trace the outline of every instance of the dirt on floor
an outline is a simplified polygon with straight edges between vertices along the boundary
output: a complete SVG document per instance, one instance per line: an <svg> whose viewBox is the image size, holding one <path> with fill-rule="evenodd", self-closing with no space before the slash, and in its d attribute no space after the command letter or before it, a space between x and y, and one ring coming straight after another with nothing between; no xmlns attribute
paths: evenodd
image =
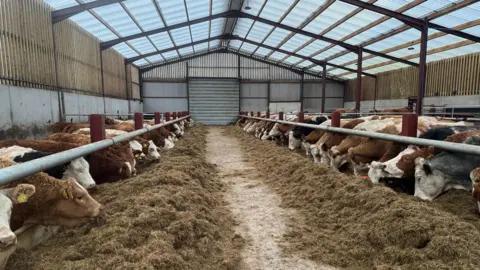
<svg viewBox="0 0 480 270"><path fill-rule="evenodd" d="M146 168L137 176L125 181L100 185L94 196L106 209L102 222L90 223L75 229L66 229L31 252L19 251L9 259L7 269L186 269L236 269L240 259L239 252L243 245L244 240L233 232L234 222L221 194L225 188L218 178L216 167L205 160L206 128L200 125L187 130L186 135L176 143L175 147L162 155L161 161Z"/></svg>
<svg viewBox="0 0 480 270"><path fill-rule="evenodd" d="M349 175L333 172L327 166L315 165L311 159L276 145L272 142L265 142L245 133L241 128L231 126L224 132L225 136L233 136L238 138L247 158L263 175L267 182L282 198L282 206L286 208L295 208L304 220L301 226L292 221L284 238L286 252L291 252L300 256L337 267L354 269L480 269L480 219L476 211L476 205L467 191L450 191L433 202L426 202L405 194L398 194L386 187L372 184L368 181Z"/></svg>

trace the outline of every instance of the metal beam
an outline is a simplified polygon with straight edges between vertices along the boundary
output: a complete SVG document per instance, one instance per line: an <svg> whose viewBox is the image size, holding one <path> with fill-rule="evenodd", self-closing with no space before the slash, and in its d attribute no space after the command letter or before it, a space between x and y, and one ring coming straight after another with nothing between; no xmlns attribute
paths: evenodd
<svg viewBox="0 0 480 270"><path fill-rule="evenodd" d="M327 72L326 64L325 64L321 67L323 68L322 85L322 94L321 109L321 113L323 113L325 112L325 108L326 90L326 80L325 80Z"/></svg>
<svg viewBox="0 0 480 270"><path fill-rule="evenodd" d="M98 1L82 4L75 6L63 9L53 11L52 14L52 23L54 24L69 18L84 11L95 8L112 4L125 1L126 0L98 0Z"/></svg>
<svg viewBox="0 0 480 270"><path fill-rule="evenodd" d="M340 1L359 7L381 14L397 19L421 31L426 24L426 22L420 19L416 18L394 11L378 6L364 2L356 0L340 0ZM446 27L433 23L428 23L428 27L434 29L453 35L480 43L480 37Z"/></svg>
<svg viewBox="0 0 480 270"><path fill-rule="evenodd" d="M420 54L419 77L419 82L417 96L416 107L416 111L417 115L422 115L423 99L425 90L426 78L425 79L426 73L426 59L427 53L428 31L428 25L426 24L423 28L421 32L421 39Z"/></svg>
<svg viewBox="0 0 480 270"><path fill-rule="evenodd" d="M154 55L191 46L197 44L206 42L210 40L218 39L229 40L237 40L249 43L253 45L265 48L273 51L283 53L292 56L307 60L318 65L322 66L326 63L327 65L348 71L355 72L357 70L326 62L318 60L312 58L297 54L281 49L270 46L247 39L236 36L228 35L222 35L220 36L214 37L210 39L201 40L196 42L190 43L175 47L168 48L163 50L142 55L131 58L125 59L126 63L131 63L140 59ZM365 72L362 72L363 75L376 78L376 75Z"/></svg>
<svg viewBox="0 0 480 270"><path fill-rule="evenodd" d="M357 55L357 77L356 86L355 105L355 110L356 108L357 112L360 112L361 92L362 84L362 75L361 77L362 71L362 51L363 50L359 49Z"/></svg>

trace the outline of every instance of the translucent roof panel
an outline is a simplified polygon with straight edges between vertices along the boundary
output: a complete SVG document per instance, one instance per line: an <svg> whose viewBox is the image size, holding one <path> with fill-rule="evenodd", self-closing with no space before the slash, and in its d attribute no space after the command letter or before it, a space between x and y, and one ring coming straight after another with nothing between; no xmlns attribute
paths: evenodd
<svg viewBox="0 0 480 270"><path fill-rule="evenodd" d="M149 64L146 60L142 59L138 60L132 63L138 66L143 66Z"/></svg>
<svg viewBox="0 0 480 270"><path fill-rule="evenodd" d="M160 33L149 36L150 39L159 50L170 48L174 46L167 32L164 32Z"/></svg>
<svg viewBox="0 0 480 270"><path fill-rule="evenodd" d="M237 21L234 32L232 33L235 35L237 35L243 38L244 36L245 38L250 29L254 21L250 19L239 18Z"/></svg>
<svg viewBox="0 0 480 270"><path fill-rule="evenodd" d="M173 0L154 0L152 1L157 1L160 7L163 16L165 20L167 25L172 25L184 22L188 21L187 20L187 15L183 1Z"/></svg>
<svg viewBox="0 0 480 270"><path fill-rule="evenodd" d="M162 61L165 59L160 55L153 55L155 56L146 57L147 60L151 62L157 62Z"/></svg>
<svg viewBox="0 0 480 270"><path fill-rule="evenodd" d="M120 4L113 4L111 5L104 6L93 9L93 11L99 16L107 23L117 32L122 36L126 36L142 32L123 8Z"/></svg>
<svg viewBox="0 0 480 270"><path fill-rule="evenodd" d="M171 34L173 38L174 43L178 46L179 45L190 43L193 41L191 39L189 27L181 27L183 28L178 28L170 31Z"/></svg>
<svg viewBox="0 0 480 270"><path fill-rule="evenodd" d="M275 28L275 29L265 41L264 44L275 47L276 46L287 36L292 32L283 29L277 28Z"/></svg>
<svg viewBox="0 0 480 270"><path fill-rule="evenodd" d="M204 17L209 16L209 0L185 0L187 5L187 10L188 16L190 20L198 19Z"/></svg>
<svg viewBox="0 0 480 270"><path fill-rule="evenodd" d="M250 32L247 37L248 39L256 42L260 42L264 40L265 36L266 37L273 27L269 25L259 22L255 22Z"/></svg>
<svg viewBox="0 0 480 270"><path fill-rule="evenodd" d="M288 25L296 28L300 26L306 18L310 16L315 10L316 9L312 7L319 7L325 4L326 0L300 0L302 1L298 2L288 15L286 16L282 22L282 24Z"/></svg>
<svg viewBox="0 0 480 270"><path fill-rule="evenodd" d="M396 29L404 25L403 23L395 19L389 19L360 33L346 40L346 42L352 44L357 45L385 33L389 32L393 29Z"/></svg>
<svg viewBox="0 0 480 270"><path fill-rule="evenodd" d="M206 22L204 22L192 25L190 27L193 39L193 41L204 40L202 39L207 39L209 34L209 26L210 22L208 21Z"/></svg>
<svg viewBox="0 0 480 270"><path fill-rule="evenodd" d="M243 51L245 51L249 53L251 53L259 46L256 46L252 44L245 42L244 42L240 49Z"/></svg>
<svg viewBox="0 0 480 270"><path fill-rule="evenodd" d="M328 7L323 13L318 16L303 29L303 30L311 32L317 34L321 32L329 27L336 22L344 17L348 14L356 9L356 7L339 1L336 1Z"/></svg>
<svg viewBox="0 0 480 270"><path fill-rule="evenodd" d="M277 61L287 56L286 54L278 52L274 52L270 57L270 59Z"/></svg>
<svg viewBox="0 0 480 270"><path fill-rule="evenodd" d="M210 36L218 36L222 34L225 23L226 20L224 18L220 18L211 21L210 32Z"/></svg>
<svg viewBox="0 0 480 270"><path fill-rule="evenodd" d="M260 17L273 21L278 22L280 19L290 7L293 3L295 1L289 0L269 0L260 14ZM249 1L252 2L256 2L254 1Z"/></svg>
<svg viewBox="0 0 480 270"><path fill-rule="evenodd" d="M167 60L174 58L175 58L179 57L176 51L170 51L168 52L162 53L163 58L165 58Z"/></svg>
<svg viewBox="0 0 480 270"><path fill-rule="evenodd" d="M346 36L356 31L374 21L384 16L377 13L367 10L363 10L346 21L328 32L325 36L333 39L340 40Z"/></svg>
<svg viewBox="0 0 480 270"><path fill-rule="evenodd" d="M293 64L300 61L301 60L303 59L293 56L291 56L287 58L283 61L289 64Z"/></svg>
<svg viewBox="0 0 480 270"><path fill-rule="evenodd" d="M45 2L51 6L54 10L62 9L78 5L78 3L74 0L44 0Z"/></svg>
<svg viewBox="0 0 480 270"><path fill-rule="evenodd" d="M337 46L335 46L330 49L323 52L313 57L315 59L322 60L338 53L344 50L343 47Z"/></svg>
<svg viewBox="0 0 480 270"><path fill-rule="evenodd" d="M208 42L204 42L206 43L202 43L200 44L194 45L194 49L196 52L208 49Z"/></svg>
<svg viewBox="0 0 480 270"><path fill-rule="evenodd" d="M271 51L271 50L261 47L258 47L257 52L256 50L255 54L260 56L264 56L268 55Z"/></svg>
<svg viewBox="0 0 480 270"><path fill-rule="evenodd" d="M229 46L235 49L237 49L241 46L242 42L238 40L231 40L229 44Z"/></svg>
<svg viewBox="0 0 480 270"><path fill-rule="evenodd" d="M281 46L281 49L287 50L292 52L305 43L310 40L310 38L306 36L300 34L296 34Z"/></svg>
<svg viewBox="0 0 480 270"><path fill-rule="evenodd" d="M99 39L103 41L106 41L118 38L118 37L99 21L91 14L87 12L84 12L71 17L70 19Z"/></svg>
<svg viewBox="0 0 480 270"><path fill-rule="evenodd" d="M124 43L121 43L116 45L112 48L114 49L125 57L128 58L138 56L138 52L137 54L131 47Z"/></svg>
<svg viewBox="0 0 480 270"><path fill-rule="evenodd" d="M306 56L309 56L331 44L329 43L318 40L316 40L314 41L297 52L298 54Z"/></svg>
<svg viewBox="0 0 480 270"><path fill-rule="evenodd" d="M305 61L304 61L299 64L297 65L302 68L312 65L313 63L307 60Z"/></svg>
<svg viewBox="0 0 480 270"><path fill-rule="evenodd" d="M318 72L323 71L323 68L322 67L317 65L318 66L314 66L308 70L311 70L309 71Z"/></svg>
<svg viewBox="0 0 480 270"><path fill-rule="evenodd" d="M193 49L193 47L192 46L188 46L190 47L182 48L178 50L181 55L184 56L190 54L194 52Z"/></svg>
<svg viewBox="0 0 480 270"><path fill-rule="evenodd" d="M152 44L146 37L141 37L143 38L140 38L128 41L129 44L134 47L134 49L138 51L142 54L146 54L151 52L156 51L156 49Z"/></svg>
<svg viewBox="0 0 480 270"><path fill-rule="evenodd" d="M216 14L221 13L227 11L229 7L229 3L228 1L220 0L212 0L212 14Z"/></svg>
<svg viewBox="0 0 480 270"><path fill-rule="evenodd" d="M340 65L347 62L355 60L356 61L358 59L357 54L353 53L349 53L334 59L330 61L333 65L334 64Z"/></svg>
<svg viewBox="0 0 480 270"><path fill-rule="evenodd" d="M125 6L128 10L134 17L136 21L140 24L144 31L147 31L161 27L165 27L157 12L151 12L155 10L155 6L151 0L137 0L135 1L127 1L123 2Z"/></svg>
<svg viewBox="0 0 480 270"><path fill-rule="evenodd" d="M214 47L212 48L220 47L221 45L221 41L219 40L213 40L212 42L211 40L209 47L210 45L210 48Z"/></svg>
<svg viewBox="0 0 480 270"><path fill-rule="evenodd" d="M245 8L247 5L246 1L245 0L242 7L242 11L249 14L257 16L261 9L264 4L265 0L256 0L254 1L249 1L250 10L246 10Z"/></svg>

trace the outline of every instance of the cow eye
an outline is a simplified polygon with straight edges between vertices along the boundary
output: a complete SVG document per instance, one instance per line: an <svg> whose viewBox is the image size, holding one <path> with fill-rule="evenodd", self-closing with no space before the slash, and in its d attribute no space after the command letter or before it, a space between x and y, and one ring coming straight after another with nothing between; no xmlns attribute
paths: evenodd
<svg viewBox="0 0 480 270"><path fill-rule="evenodd" d="M78 200L82 200L83 199L83 195L79 196L78 195L76 199Z"/></svg>

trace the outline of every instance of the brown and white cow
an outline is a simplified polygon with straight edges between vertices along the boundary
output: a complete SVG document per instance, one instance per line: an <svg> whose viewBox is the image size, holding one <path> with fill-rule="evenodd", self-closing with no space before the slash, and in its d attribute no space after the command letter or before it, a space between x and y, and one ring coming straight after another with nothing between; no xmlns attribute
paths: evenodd
<svg viewBox="0 0 480 270"><path fill-rule="evenodd" d="M11 230L10 226L10 222L13 205L17 204L26 203L29 199L35 192L35 187L30 184L20 184L15 187L11 188L1 188L0 191L0 252L4 251L16 244L16 237L15 233Z"/></svg>
<svg viewBox="0 0 480 270"><path fill-rule="evenodd" d="M338 145L332 147L329 151L330 156L331 160L330 164L333 169L337 171L348 162L347 157L348 149L357 146L367 139L361 136L349 135ZM386 119L367 121L359 124L352 129L356 130L360 130L365 131L376 132L388 126L393 125L397 126L401 125L401 119L393 118L386 118Z"/></svg>
<svg viewBox="0 0 480 270"><path fill-rule="evenodd" d="M39 173L23 178L19 183L17 182L4 186L8 188L16 187L19 184L29 184L35 186L35 191L31 197L25 203L19 204L14 204L10 222L12 230L15 230L25 224L57 225L58 226L73 226L85 221L87 218L99 216L101 205L89 195L88 191L77 183L74 179L64 180L59 180L49 176L44 173ZM17 164L9 160L0 159L0 168L4 168Z"/></svg>
<svg viewBox="0 0 480 270"><path fill-rule="evenodd" d="M472 182L472 194L474 198L477 202L477 205L480 212L480 167L478 167L470 172L470 178Z"/></svg>
<svg viewBox="0 0 480 270"><path fill-rule="evenodd" d="M129 147L124 147L118 144L100 151L98 151L84 157L90 165L90 173L97 184L108 182L114 182L123 179L131 178L132 172L131 170L132 166L128 160L132 160L133 156ZM43 152L56 153L65 151L82 146L78 144L46 140L5 140L0 142L0 147L8 147L17 145L22 147L31 148L35 150ZM127 158L124 156L130 156Z"/></svg>

